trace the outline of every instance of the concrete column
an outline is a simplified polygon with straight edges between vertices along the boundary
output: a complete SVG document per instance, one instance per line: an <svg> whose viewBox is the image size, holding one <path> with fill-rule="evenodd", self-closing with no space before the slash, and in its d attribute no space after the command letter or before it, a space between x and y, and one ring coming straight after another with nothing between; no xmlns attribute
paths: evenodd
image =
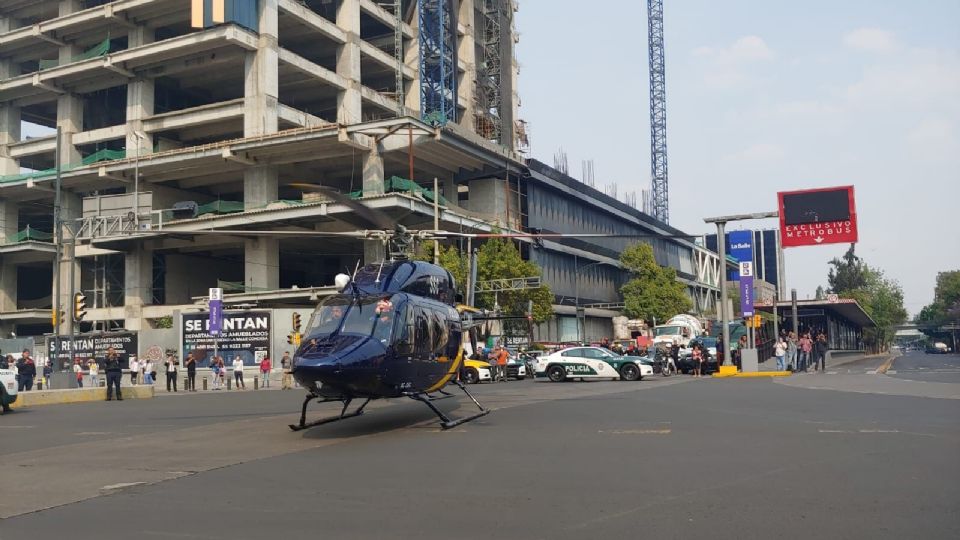
<svg viewBox="0 0 960 540"><path fill-rule="evenodd" d="M244 61L245 97L244 136L248 137L277 132L278 128L278 15L277 0L259 0L259 24L260 32L257 50L246 53Z"/></svg>
<svg viewBox="0 0 960 540"><path fill-rule="evenodd" d="M5 256L0 255L0 312L6 312L15 311L17 307L17 266ZM6 243L8 237L16 233L18 229L18 207L15 202L7 200L0 200L0 244Z"/></svg>
<svg viewBox="0 0 960 540"><path fill-rule="evenodd" d="M10 157L9 145L13 143L18 142L21 138L21 115L20 108L9 104L10 103L0 104L0 176L18 174L20 169L18 160Z"/></svg>
<svg viewBox="0 0 960 540"><path fill-rule="evenodd" d="M244 279L246 287L250 287L273 290L279 288L279 240L275 238L262 238L246 240L244 248Z"/></svg>
<svg viewBox="0 0 960 540"><path fill-rule="evenodd" d="M514 149L514 128L517 103L516 71L517 67L514 56L514 38L513 19L512 15L505 19L501 29L501 106L500 113L502 124L501 144L509 149Z"/></svg>
<svg viewBox="0 0 960 540"><path fill-rule="evenodd" d="M70 334L73 328L72 317L72 295L79 287L81 280L79 261L73 256L74 245L70 243L64 243L61 251L59 285L60 305L64 315L61 329L63 334ZM79 195L71 192L63 191L61 197L61 217L63 221L72 221L82 216L82 200ZM71 276L75 279L76 287L70 280ZM52 294L58 294L55 289Z"/></svg>
<svg viewBox="0 0 960 540"><path fill-rule="evenodd" d="M337 99L337 122L343 124L354 124L362 121L362 104L360 91L361 85L360 22L360 0L342 0L337 10L336 24L347 33L347 42L337 48L337 54L336 73L347 80L348 88L339 92Z"/></svg>
<svg viewBox="0 0 960 540"><path fill-rule="evenodd" d="M140 77L129 81L127 86L126 131L126 148L127 158L151 153L153 148L153 135L143 132L143 120L153 115L155 99L154 86L154 80ZM130 49L136 47L154 42L155 38L154 29L143 26L139 26L128 33L128 41ZM136 135L137 131L147 136L142 140Z"/></svg>
<svg viewBox="0 0 960 540"><path fill-rule="evenodd" d="M276 166L253 166L244 169L244 208L247 210L258 208L278 199L278 172Z"/></svg>
<svg viewBox="0 0 960 540"><path fill-rule="evenodd" d="M124 285L125 292L124 301L125 328L132 330L139 330L143 328L142 315L142 306L152 304L153 270L153 250L138 248L136 250L125 254Z"/></svg>
<svg viewBox="0 0 960 540"><path fill-rule="evenodd" d="M441 179L442 193L443 197L447 199L450 204L459 205L458 196L458 185L452 175L451 175Z"/></svg>
<svg viewBox="0 0 960 540"><path fill-rule="evenodd" d="M57 102L57 124L62 130L61 158L64 165L75 165L81 162L82 157L78 149L73 143L73 135L83 132L83 99L71 93L66 93L59 96Z"/></svg>
<svg viewBox="0 0 960 540"><path fill-rule="evenodd" d="M460 124L471 130L475 130L475 121L476 65L476 43L475 39L477 30L475 22L475 0L460 0L459 5L458 22L465 27L466 32L458 41L458 64L465 68L461 79L458 84L458 94L466 106Z"/></svg>
<svg viewBox="0 0 960 540"><path fill-rule="evenodd" d="M490 178L471 181L469 185L469 197L468 206L469 210L483 214L485 219L495 220L499 224L508 223L507 216L507 191L504 178ZM511 214L515 213L515 201L511 201Z"/></svg>
<svg viewBox="0 0 960 540"><path fill-rule="evenodd" d="M376 195L385 193L385 189L384 166L382 157L376 149L364 154L363 169L363 195L366 196Z"/></svg>

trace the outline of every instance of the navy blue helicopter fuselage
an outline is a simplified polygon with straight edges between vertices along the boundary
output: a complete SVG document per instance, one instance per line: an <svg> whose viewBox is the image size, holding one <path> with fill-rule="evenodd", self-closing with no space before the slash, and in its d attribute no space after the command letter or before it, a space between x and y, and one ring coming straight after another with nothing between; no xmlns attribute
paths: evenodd
<svg viewBox="0 0 960 540"><path fill-rule="evenodd" d="M294 357L292 373L298 384L315 394L328 397L355 397L364 398L397 397L411 393L431 392L443 387L459 371L462 360L462 328L459 314L454 307L455 286L452 276L442 267L419 261L394 261L366 266L357 272L349 285L339 294L326 298L315 310Z"/></svg>

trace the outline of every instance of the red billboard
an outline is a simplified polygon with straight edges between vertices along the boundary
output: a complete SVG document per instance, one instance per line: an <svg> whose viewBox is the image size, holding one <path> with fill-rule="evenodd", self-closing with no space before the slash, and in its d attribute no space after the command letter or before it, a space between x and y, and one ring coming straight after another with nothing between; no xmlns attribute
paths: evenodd
<svg viewBox="0 0 960 540"><path fill-rule="evenodd" d="M853 186L844 186L777 193L782 247L790 247L858 242L858 236Z"/></svg>

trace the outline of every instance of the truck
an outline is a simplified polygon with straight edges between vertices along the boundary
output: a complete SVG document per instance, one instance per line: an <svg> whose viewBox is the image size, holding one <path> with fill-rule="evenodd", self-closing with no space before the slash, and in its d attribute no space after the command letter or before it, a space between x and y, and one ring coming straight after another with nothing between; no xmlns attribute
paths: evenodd
<svg viewBox="0 0 960 540"><path fill-rule="evenodd" d="M653 340L655 346L662 344L668 345L676 341L683 347L687 347L692 339L696 338L704 334L704 329L702 323L695 316L684 314L680 314L671 318L664 324L655 326Z"/></svg>

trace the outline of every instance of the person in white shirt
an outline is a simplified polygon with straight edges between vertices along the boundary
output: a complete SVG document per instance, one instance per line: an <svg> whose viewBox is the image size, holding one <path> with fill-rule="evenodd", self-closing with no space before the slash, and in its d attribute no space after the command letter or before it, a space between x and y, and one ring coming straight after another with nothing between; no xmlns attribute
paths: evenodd
<svg viewBox="0 0 960 540"><path fill-rule="evenodd" d="M136 357L131 356L129 361L129 365L131 380L131 385L136 385L140 367Z"/></svg>
<svg viewBox="0 0 960 540"><path fill-rule="evenodd" d="M235 356L232 364L236 387L238 389L245 389L244 381L243 376L243 369L244 365L243 361L239 356Z"/></svg>
<svg viewBox="0 0 960 540"><path fill-rule="evenodd" d="M72 369L74 373L75 377L77 381L78 388L83 388L83 370L80 364L80 359L75 359Z"/></svg>
<svg viewBox="0 0 960 540"><path fill-rule="evenodd" d="M149 385L154 385L153 374L153 360L147 359L143 366L144 380L144 384Z"/></svg>

